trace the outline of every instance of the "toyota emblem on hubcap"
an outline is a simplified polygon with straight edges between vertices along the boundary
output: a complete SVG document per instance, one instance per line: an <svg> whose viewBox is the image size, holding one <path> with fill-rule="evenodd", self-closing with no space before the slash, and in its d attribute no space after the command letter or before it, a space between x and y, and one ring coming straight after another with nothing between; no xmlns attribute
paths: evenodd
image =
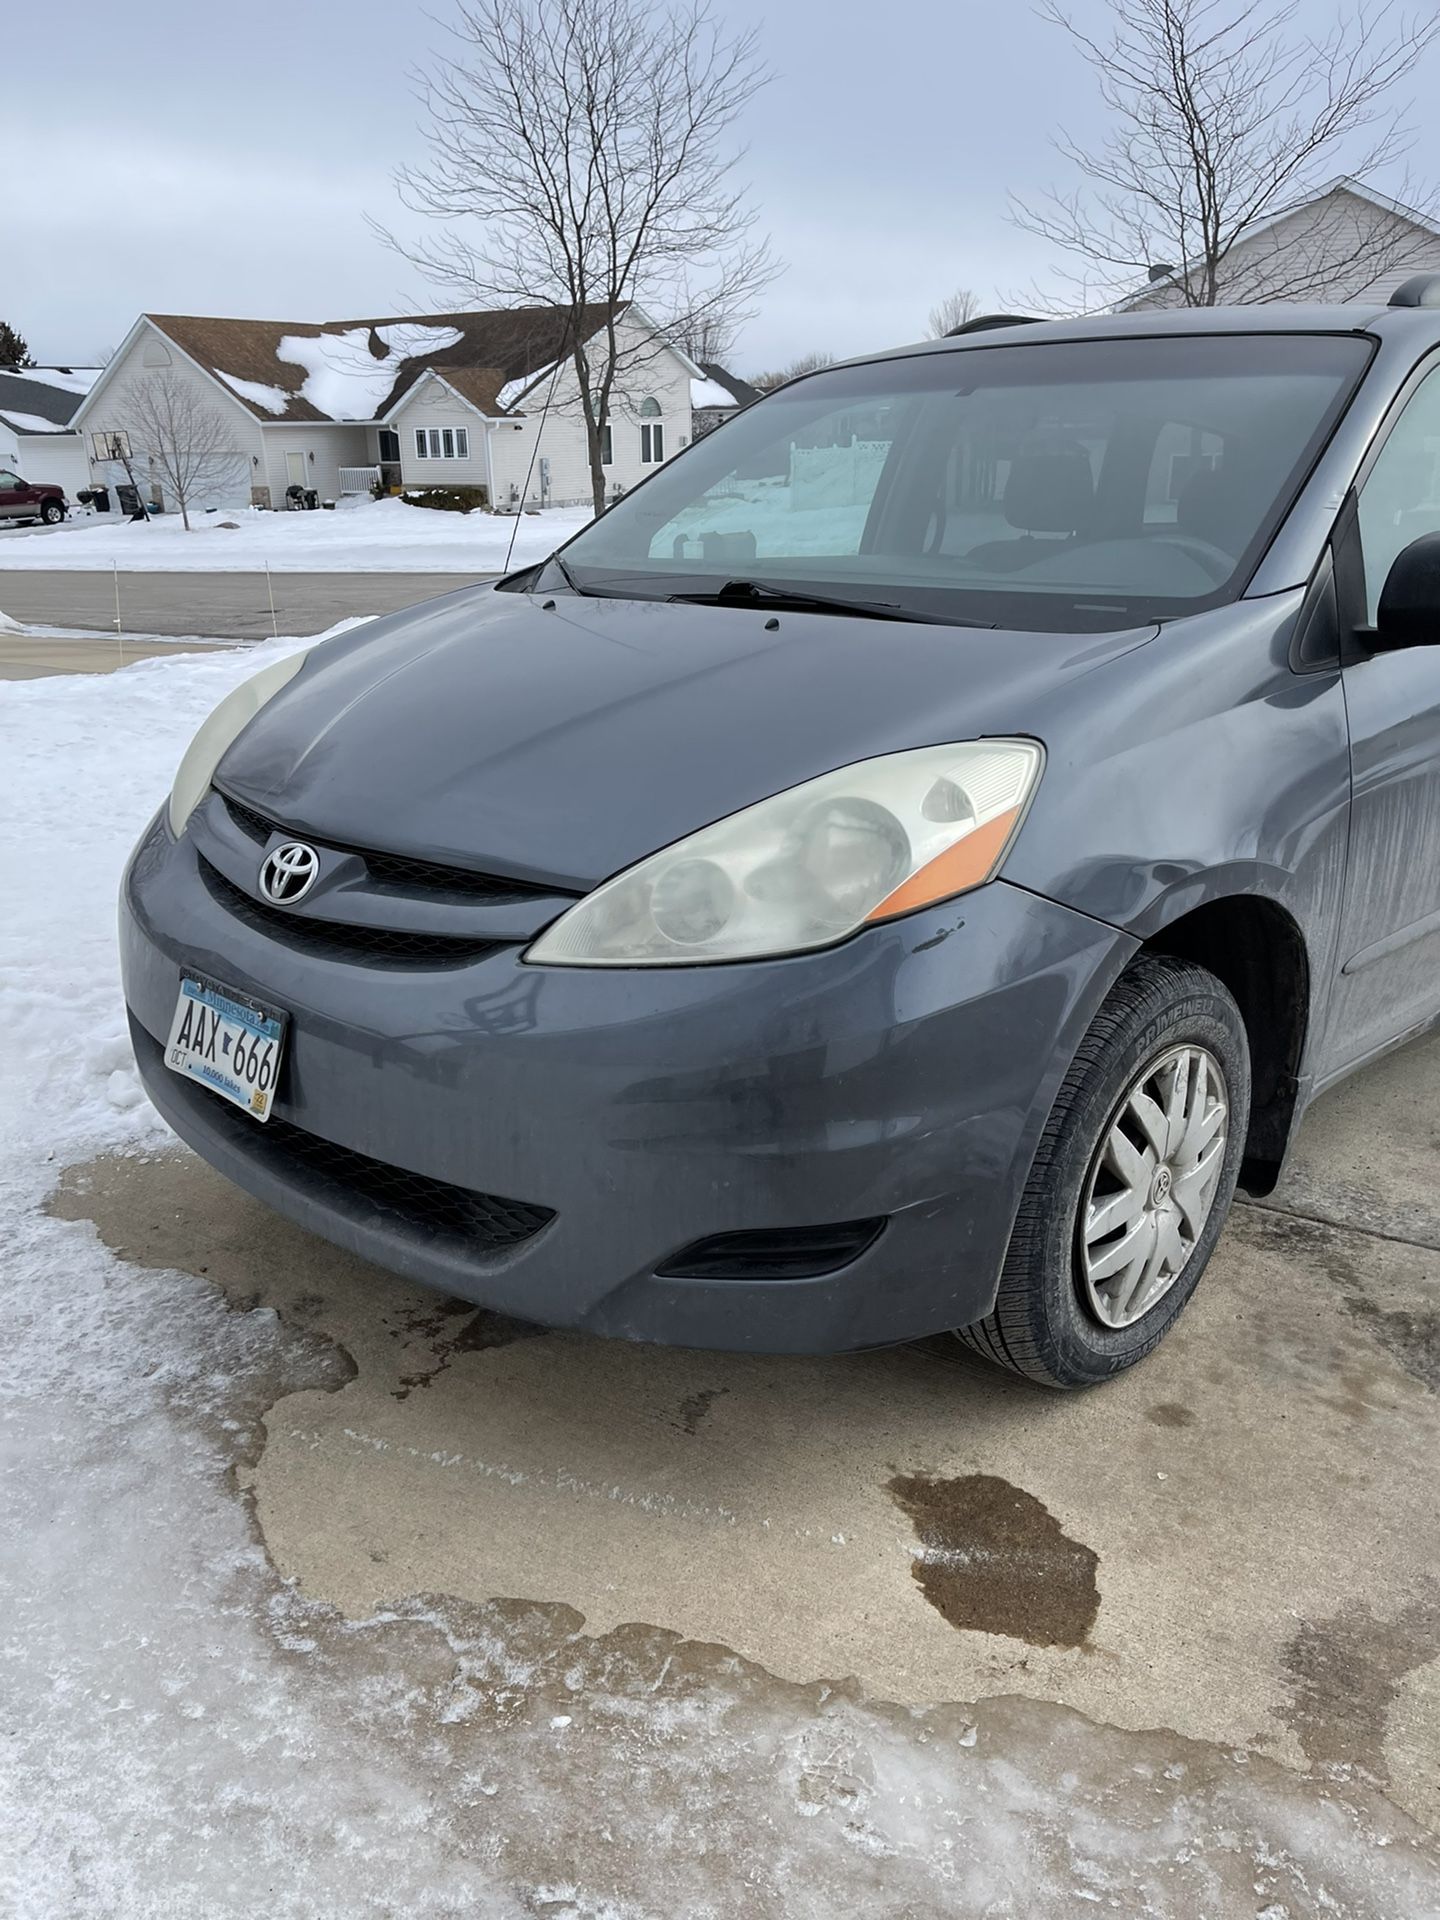
<svg viewBox="0 0 1440 1920"><path fill-rule="evenodd" d="M267 854L260 867L259 882L261 893L267 899L278 904L294 904L309 891L319 874L319 856L313 848L302 843L284 843Z"/></svg>

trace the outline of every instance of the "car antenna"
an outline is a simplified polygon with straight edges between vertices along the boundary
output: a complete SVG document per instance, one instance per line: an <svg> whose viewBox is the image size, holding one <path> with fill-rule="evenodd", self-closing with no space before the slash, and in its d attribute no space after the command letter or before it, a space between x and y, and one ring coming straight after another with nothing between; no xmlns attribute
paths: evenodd
<svg viewBox="0 0 1440 1920"><path fill-rule="evenodd" d="M530 483L559 373L565 358L563 350L555 363L532 450L505 557L504 572L509 573L514 546L518 533L519 521L524 509Z"/></svg>

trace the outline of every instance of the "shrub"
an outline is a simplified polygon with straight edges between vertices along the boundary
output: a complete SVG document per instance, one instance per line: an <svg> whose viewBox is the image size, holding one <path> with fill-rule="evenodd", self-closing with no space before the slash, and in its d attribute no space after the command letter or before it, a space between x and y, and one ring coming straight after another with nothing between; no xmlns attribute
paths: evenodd
<svg viewBox="0 0 1440 1920"><path fill-rule="evenodd" d="M482 486L461 486L451 487L437 486L423 489L407 489L402 497L411 505L455 512L466 513L477 510L489 510L488 490Z"/></svg>

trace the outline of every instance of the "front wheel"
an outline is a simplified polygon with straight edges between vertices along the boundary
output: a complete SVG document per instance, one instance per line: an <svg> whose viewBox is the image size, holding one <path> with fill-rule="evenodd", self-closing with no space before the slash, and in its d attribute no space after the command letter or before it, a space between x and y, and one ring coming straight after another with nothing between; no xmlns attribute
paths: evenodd
<svg viewBox="0 0 1440 1920"><path fill-rule="evenodd" d="M47 525L57 524L65 517L63 505L59 502L51 500L43 503L40 517L43 523Z"/></svg>
<svg viewBox="0 0 1440 1920"><path fill-rule="evenodd" d="M992 1314L957 1335L984 1357L1048 1386L1070 1388L1098 1384L1147 1356L1169 1330L1199 1283L1229 1211L1243 1153L1250 1103L1250 1050L1241 1014L1223 983L1199 966L1170 956L1144 953L1122 974L1096 1016L1059 1090L1020 1204Z"/></svg>

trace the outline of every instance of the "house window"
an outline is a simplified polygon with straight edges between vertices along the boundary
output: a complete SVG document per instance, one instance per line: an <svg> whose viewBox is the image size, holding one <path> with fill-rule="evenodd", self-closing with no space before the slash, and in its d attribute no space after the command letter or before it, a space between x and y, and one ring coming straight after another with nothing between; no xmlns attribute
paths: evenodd
<svg viewBox="0 0 1440 1920"><path fill-rule="evenodd" d="M601 464L607 466L613 464L613 438L610 422L607 420L601 424L599 432Z"/></svg>
<svg viewBox="0 0 1440 1920"><path fill-rule="evenodd" d="M664 461L663 432L663 425L646 421L641 427L641 464L656 464Z"/></svg>
<svg viewBox="0 0 1440 1920"><path fill-rule="evenodd" d="M465 460L469 458L469 430L462 428L428 429L416 428L415 435L417 457L424 459Z"/></svg>
<svg viewBox="0 0 1440 1920"><path fill-rule="evenodd" d="M638 410L640 418L660 418L662 411L659 401L653 396L647 396L641 403Z"/></svg>
<svg viewBox="0 0 1440 1920"><path fill-rule="evenodd" d="M400 457L400 443L399 434L394 430L381 428L378 433L378 455L381 463L398 464Z"/></svg>

